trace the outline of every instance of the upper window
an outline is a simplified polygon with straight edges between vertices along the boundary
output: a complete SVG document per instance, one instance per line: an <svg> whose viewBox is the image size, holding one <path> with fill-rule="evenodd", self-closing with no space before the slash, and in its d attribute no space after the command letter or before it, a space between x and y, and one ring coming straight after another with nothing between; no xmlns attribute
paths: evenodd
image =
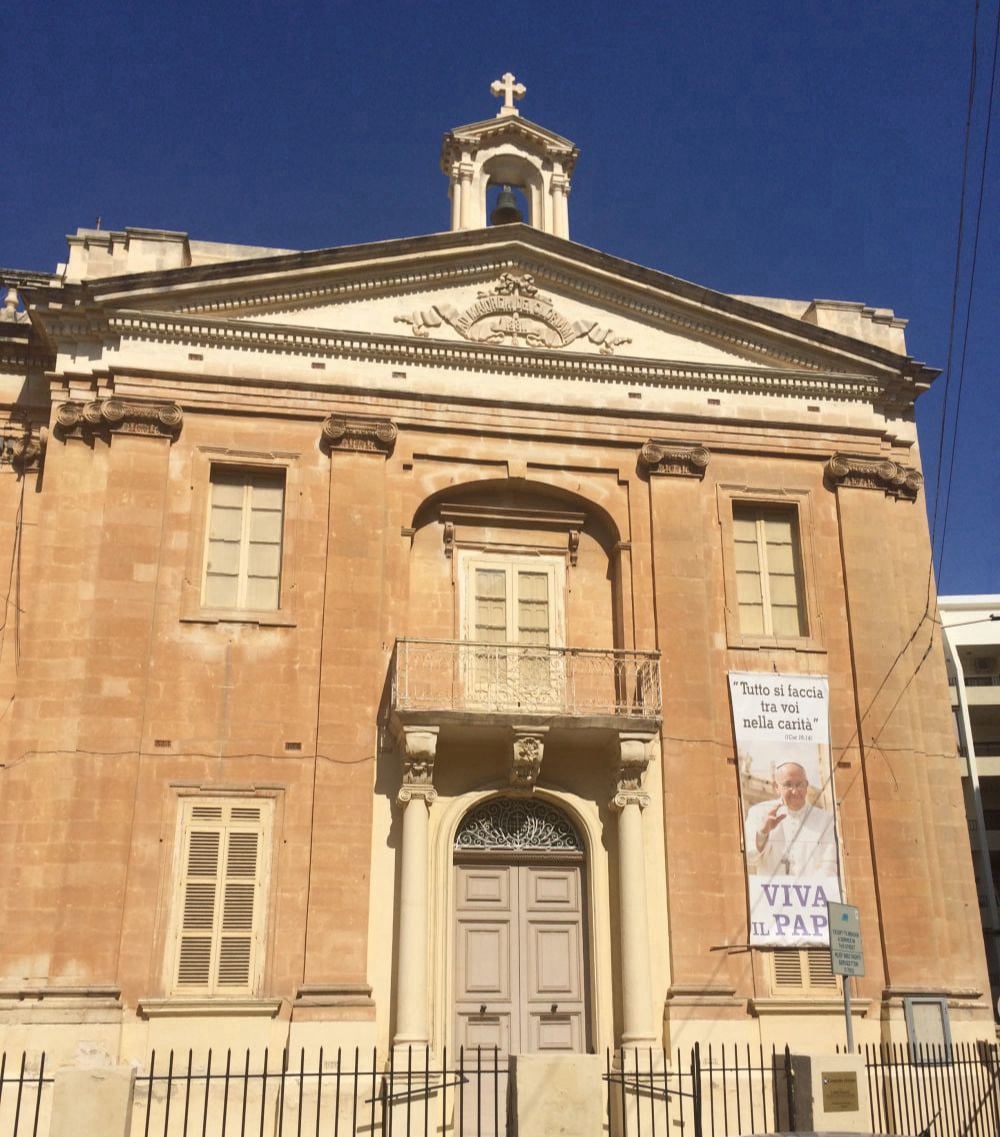
<svg viewBox="0 0 1000 1137"><path fill-rule="evenodd" d="M733 506L733 533L736 586L740 630L743 635L785 638L805 637L807 633L796 508L737 501Z"/></svg>
<svg viewBox="0 0 1000 1137"><path fill-rule="evenodd" d="M172 980L174 993L247 995L254 994L263 954L264 892L272 802L259 799L204 800L192 799L182 802L180 872L177 889Z"/></svg>
<svg viewBox="0 0 1000 1137"><path fill-rule="evenodd" d="M285 480L283 471L249 471L214 465L212 472L202 596L202 606L212 608L276 611L280 605L280 588Z"/></svg>
<svg viewBox="0 0 1000 1137"><path fill-rule="evenodd" d="M562 619L563 565L554 558L484 555L468 557L466 566L464 637L482 643L545 647L562 645Z"/></svg>

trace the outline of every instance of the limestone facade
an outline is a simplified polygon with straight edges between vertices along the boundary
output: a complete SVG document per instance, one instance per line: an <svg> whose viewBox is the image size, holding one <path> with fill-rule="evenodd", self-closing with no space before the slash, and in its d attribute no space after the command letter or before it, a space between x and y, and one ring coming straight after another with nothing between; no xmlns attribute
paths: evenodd
<svg viewBox="0 0 1000 1137"><path fill-rule="evenodd" d="M43 1046L65 1058L85 1044L127 1061L175 1044L456 1047L491 1016L460 1017L456 992L476 988L460 931L457 865L488 865L516 821L549 845L513 845L502 880L537 886L518 866L557 863L575 897L574 1011L504 1004L496 1016L532 1051L538 1031L578 1030L576 1049L721 1040L829 1049L843 1023L837 983L782 986L770 952L748 949L746 880L728 671L829 675L835 789L846 899L861 908L868 972L853 988L858 1041L905 1040L904 1000L943 999L954 1039L992 1036L993 1020L932 584L913 407L936 373L906 356L901 320L866 306L726 296L569 242L565 209L573 147L521 118L508 97L498 119L454 131L445 141L453 196L521 175L538 208L531 223L489 227L462 196L447 234L306 252L217 245L162 231L79 232L63 272L13 274L0 330L5 465L0 466L0 530L11 579L0 649L0 1028L7 1048ZM797 635L747 623L735 527L772 510L795 530ZM490 805L498 843L462 846L471 809ZM516 973L524 936L504 956Z"/></svg>

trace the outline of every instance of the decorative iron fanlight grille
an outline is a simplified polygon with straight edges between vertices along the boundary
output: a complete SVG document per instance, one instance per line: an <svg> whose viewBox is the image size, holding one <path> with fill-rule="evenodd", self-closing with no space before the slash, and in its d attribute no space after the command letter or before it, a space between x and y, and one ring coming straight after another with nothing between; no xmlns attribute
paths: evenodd
<svg viewBox="0 0 1000 1137"><path fill-rule="evenodd" d="M472 810L462 821L455 839L455 850L494 850L584 852L580 836L568 818L556 809L535 799L493 798Z"/></svg>

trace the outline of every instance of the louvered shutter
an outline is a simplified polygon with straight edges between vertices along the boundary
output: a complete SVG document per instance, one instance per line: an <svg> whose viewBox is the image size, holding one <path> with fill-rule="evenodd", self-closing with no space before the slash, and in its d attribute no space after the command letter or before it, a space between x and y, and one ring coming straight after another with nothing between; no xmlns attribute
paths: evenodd
<svg viewBox="0 0 1000 1137"><path fill-rule="evenodd" d="M806 951L808 962L809 985L811 989L823 989L836 990L838 986L838 980L832 969L832 958L829 949L819 948Z"/></svg>
<svg viewBox="0 0 1000 1137"><path fill-rule="evenodd" d="M183 857L180 904L181 908L175 984L178 991L206 993L249 993L253 986L263 920L263 893L265 836L270 816L270 802L256 802L252 804L208 803L187 803L183 831Z"/></svg>
<svg viewBox="0 0 1000 1137"><path fill-rule="evenodd" d="M803 979L800 953L798 949L776 949L773 954L773 961L775 988L775 993L784 993L790 991L801 991L803 987Z"/></svg>
<svg viewBox="0 0 1000 1137"><path fill-rule="evenodd" d="M773 981L773 990L776 995L802 994L827 990L833 992L839 990L838 977L833 973L831 953L827 948L807 949L786 948L776 950L772 953Z"/></svg>

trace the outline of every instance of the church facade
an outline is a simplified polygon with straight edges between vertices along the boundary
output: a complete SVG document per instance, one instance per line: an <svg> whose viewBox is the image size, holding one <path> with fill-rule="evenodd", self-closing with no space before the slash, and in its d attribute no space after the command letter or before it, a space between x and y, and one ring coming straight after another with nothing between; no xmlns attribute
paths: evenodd
<svg viewBox="0 0 1000 1137"><path fill-rule="evenodd" d="M215 244L156 230L78 231L59 273L12 273L0 331L5 429L0 508L11 583L0 650L1 1027L7 1048L43 1048L65 1060L87 1047L127 1062L168 1046L497 1046L509 1053L600 1053L619 1044L672 1048L710 1040L831 1050L843 1031L842 987L824 943L828 899L859 908L866 973L851 982L858 1041L905 1041L928 1015L955 1039L991 1038L994 1028L932 583L913 406L936 374L906 354L902 319L859 303L727 296L571 242L568 198L577 152L569 141L519 115L519 86L505 76L499 115L449 132L441 154L452 203L448 233L308 252Z"/></svg>

